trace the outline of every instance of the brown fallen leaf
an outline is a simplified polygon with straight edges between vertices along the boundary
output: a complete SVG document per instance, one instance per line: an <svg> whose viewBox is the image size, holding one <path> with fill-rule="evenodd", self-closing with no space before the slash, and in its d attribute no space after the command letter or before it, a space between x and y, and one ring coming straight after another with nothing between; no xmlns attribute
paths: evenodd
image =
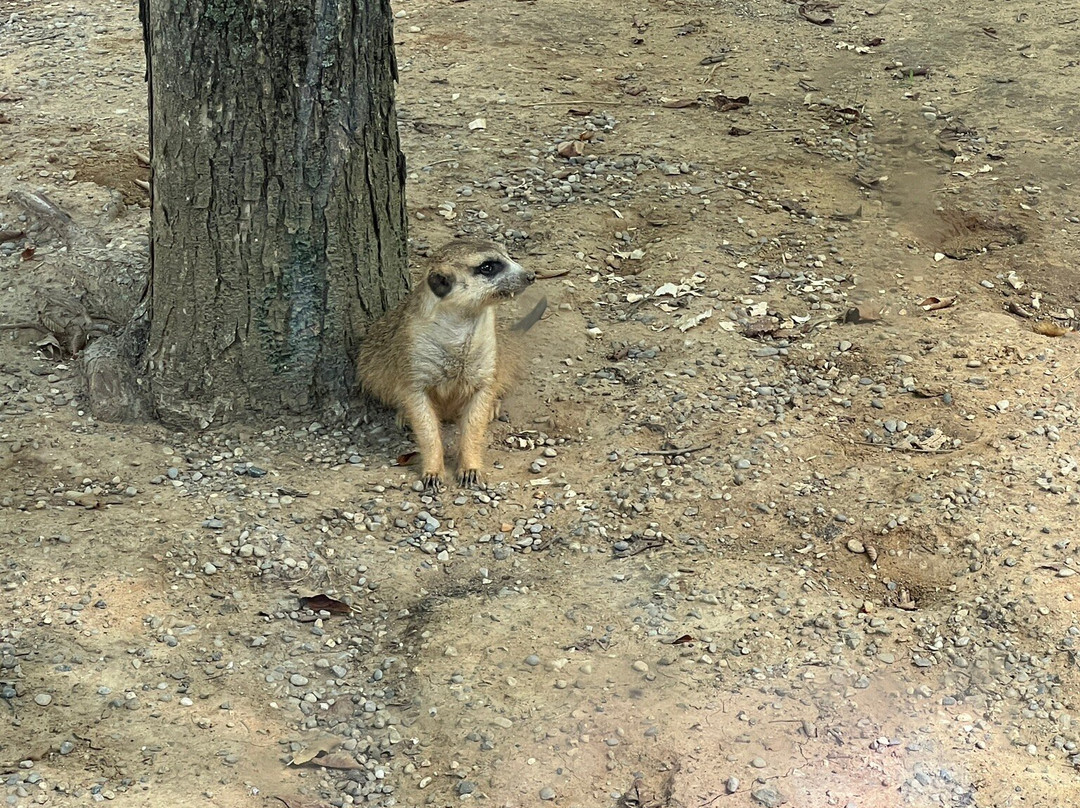
<svg viewBox="0 0 1080 808"><path fill-rule="evenodd" d="M696 108L700 106L700 102L695 99L678 99L665 102L661 105L665 108L674 109L679 109Z"/></svg>
<svg viewBox="0 0 1080 808"><path fill-rule="evenodd" d="M800 16L815 25L824 26L833 25L834 19L829 12L837 6L832 3L814 1L802 4L798 10Z"/></svg>
<svg viewBox="0 0 1080 808"><path fill-rule="evenodd" d="M309 609L312 611L324 611L334 614L350 614L354 611L348 604L330 597L324 594L319 594L308 597L299 597L299 607L302 609Z"/></svg>
<svg viewBox="0 0 1080 808"><path fill-rule="evenodd" d="M74 492L66 495L67 501L74 505L88 509L96 509L101 507L102 503L98 497L92 494L84 492Z"/></svg>
<svg viewBox="0 0 1080 808"><path fill-rule="evenodd" d="M751 130L744 129L736 126L731 126L728 131L728 135L736 137L743 136L751 134Z"/></svg>
<svg viewBox="0 0 1080 808"><path fill-rule="evenodd" d="M1060 337L1072 332L1072 330L1059 324L1047 321L1039 321L1032 324L1032 330L1036 333L1046 336L1053 337Z"/></svg>
<svg viewBox="0 0 1080 808"><path fill-rule="evenodd" d="M27 246L20 254L20 258L24 261L31 259L34 255L36 250L34 246Z"/></svg>
<svg viewBox="0 0 1080 808"><path fill-rule="evenodd" d="M749 105L751 98L747 95L736 97L730 97L723 94L719 94L711 98L713 104L717 110L722 112L736 110Z"/></svg>
<svg viewBox="0 0 1080 808"><path fill-rule="evenodd" d="M951 307L956 303L956 297L954 296L943 298L932 296L926 298L918 304L924 311L936 311Z"/></svg>
<svg viewBox="0 0 1080 808"><path fill-rule="evenodd" d="M0 230L0 243L16 240L20 238L24 235L24 231L20 230Z"/></svg>
<svg viewBox="0 0 1080 808"><path fill-rule="evenodd" d="M1030 311L1015 301L1011 300L1005 304L1005 309L1011 313L1021 317L1030 319L1034 316L1034 312Z"/></svg>
<svg viewBox="0 0 1080 808"><path fill-rule="evenodd" d="M568 114L578 117L585 117L592 114L592 108L569 107Z"/></svg>
<svg viewBox="0 0 1080 808"><path fill-rule="evenodd" d="M365 765L358 763L353 756L342 752L325 755L315 758L312 762L325 768L347 770L363 769Z"/></svg>
<svg viewBox="0 0 1080 808"><path fill-rule="evenodd" d="M722 63L727 59L727 53L720 53L710 55L703 58L698 64L702 66L705 66Z"/></svg>
<svg viewBox="0 0 1080 808"><path fill-rule="evenodd" d="M301 751L294 753L290 761L289 765L296 766L300 766L315 760L318 756L327 754L335 749L343 742L343 738L332 736L326 736L310 745Z"/></svg>
<svg viewBox="0 0 1080 808"><path fill-rule="evenodd" d="M685 634L673 640L670 644L675 645L686 644L691 643L696 641L695 638L687 634Z"/></svg>
<svg viewBox="0 0 1080 808"><path fill-rule="evenodd" d="M864 324L874 322L881 318L865 306L856 306L848 309L841 320L846 324Z"/></svg>
<svg viewBox="0 0 1080 808"><path fill-rule="evenodd" d="M419 453L418 451L411 451L399 455L395 460L394 465L399 466L406 466L412 464L414 460L418 457Z"/></svg>

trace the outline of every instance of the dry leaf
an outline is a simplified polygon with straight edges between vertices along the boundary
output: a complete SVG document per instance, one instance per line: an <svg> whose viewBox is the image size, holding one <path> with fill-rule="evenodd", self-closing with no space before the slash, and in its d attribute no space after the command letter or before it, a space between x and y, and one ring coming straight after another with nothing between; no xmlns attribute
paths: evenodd
<svg viewBox="0 0 1080 808"><path fill-rule="evenodd" d="M399 466L406 466L412 464L419 454L419 451L411 451L399 455L396 459L394 465Z"/></svg>
<svg viewBox="0 0 1080 808"><path fill-rule="evenodd" d="M800 6L798 10L799 15L808 21L816 25L823 26L833 25L834 19L828 12L837 6L833 3L817 2L808 2Z"/></svg>
<svg viewBox="0 0 1080 808"><path fill-rule="evenodd" d="M749 105L750 103L750 97L746 95L735 97L731 97L721 94L712 97L712 104L721 112L736 110Z"/></svg>
<svg viewBox="0 0 1080 808"><path fill-rule="evenodd" d="M955 296L943 298L932 296L926 298L918 304L924 311L935 311L944 309L953 306L957 300Z"/></svg>
<svg viewBox="0 0 1080 808"><path fill-rule="evenodd" d="M346 753L341 752L337 753L329 754L317 758L312 762L326 768L348 770L363 769L364 765L357 762L353 756Z"/></svg>
<svg viewBox="0 0 1080 808"><path fill-rule="evenodd" d="M699 325L706 320L713 316L714 311L711 307L699 313L687 315L677 322L677 326L680 331L685 332Z"/></svg>
<svg viewBox="0 0 1080 808"><path fill-rule="evenodd" d="M316 612L320 611L324 611L334 614L350 614L354 611L348 604L330 597L324 594L317 594L313 596L299 598L299 608L304 609L309 609Z"/></svg>
<svg viewBox="0 0 1080 808"><path fill-rule="evenodd" d="M327 736L310 745L302 751L298 752L293 755L289 765L298 766L308 763L316 759L320 755L324 755L334 750L343 742L343 738L332 736Z"/></svg>
<svg viewBox="0 0 1080 808"><path fill-rule="evenodd" d="M664 108L674 109L697 108L701 103L695 99L678 99L662 103Z"/></svg>
<svg viewBox="0 0 1080 808"><path fill-rule="evenodd" d="M28 260L34 256L35 252L35 246L27 246L20 254L21 260Z"/></svg>

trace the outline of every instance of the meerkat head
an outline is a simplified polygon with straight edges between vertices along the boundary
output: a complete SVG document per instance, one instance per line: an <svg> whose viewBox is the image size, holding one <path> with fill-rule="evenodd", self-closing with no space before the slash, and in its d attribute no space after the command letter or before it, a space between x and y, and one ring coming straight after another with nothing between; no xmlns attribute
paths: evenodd
<svg viewBox="0 0 1080 808"><path fill-rule="evenodd" d="M492 242L469 240L457 240L445 245L432 255L425 282L440 306L451 307L466 312L475 312L522 291L535 280L535 275L511 259L503 247Z"/></svg>

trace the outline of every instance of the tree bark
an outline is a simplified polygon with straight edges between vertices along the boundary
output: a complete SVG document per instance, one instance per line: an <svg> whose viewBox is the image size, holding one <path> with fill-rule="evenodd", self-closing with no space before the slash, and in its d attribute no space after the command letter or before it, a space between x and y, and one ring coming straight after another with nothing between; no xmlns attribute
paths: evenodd
<svg viewBox="0 0 1080 808"><path fill-rule="evenodd" d="M342 411L352 388L352 361L364 324L394 304L408 288L403 157L400 151L393 103L395 72L389 2L377 0L143 0L147 31L153 180L149 337L143 359L156 415L164 421L205 426L238 418L249 420L287 413Z"/></svg>

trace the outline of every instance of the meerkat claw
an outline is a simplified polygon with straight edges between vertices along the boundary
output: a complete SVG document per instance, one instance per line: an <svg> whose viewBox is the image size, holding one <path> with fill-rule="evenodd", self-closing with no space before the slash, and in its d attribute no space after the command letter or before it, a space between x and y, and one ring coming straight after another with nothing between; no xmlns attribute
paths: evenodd
<svg viewBox="0 0 1080 808"><path fill-rule="evenodd" d="M483 483L478 469L466 469L459 474L459 481L461 486L467 488L484 488Z"/></svg>
<svg viewBox="0 0 1080 808"><path fill-rule="evenodd" d="M443 483L440 475L436 473L426 473L422 475L422 481L425 490L435 493L439 493L443 488Z"/></svg>

